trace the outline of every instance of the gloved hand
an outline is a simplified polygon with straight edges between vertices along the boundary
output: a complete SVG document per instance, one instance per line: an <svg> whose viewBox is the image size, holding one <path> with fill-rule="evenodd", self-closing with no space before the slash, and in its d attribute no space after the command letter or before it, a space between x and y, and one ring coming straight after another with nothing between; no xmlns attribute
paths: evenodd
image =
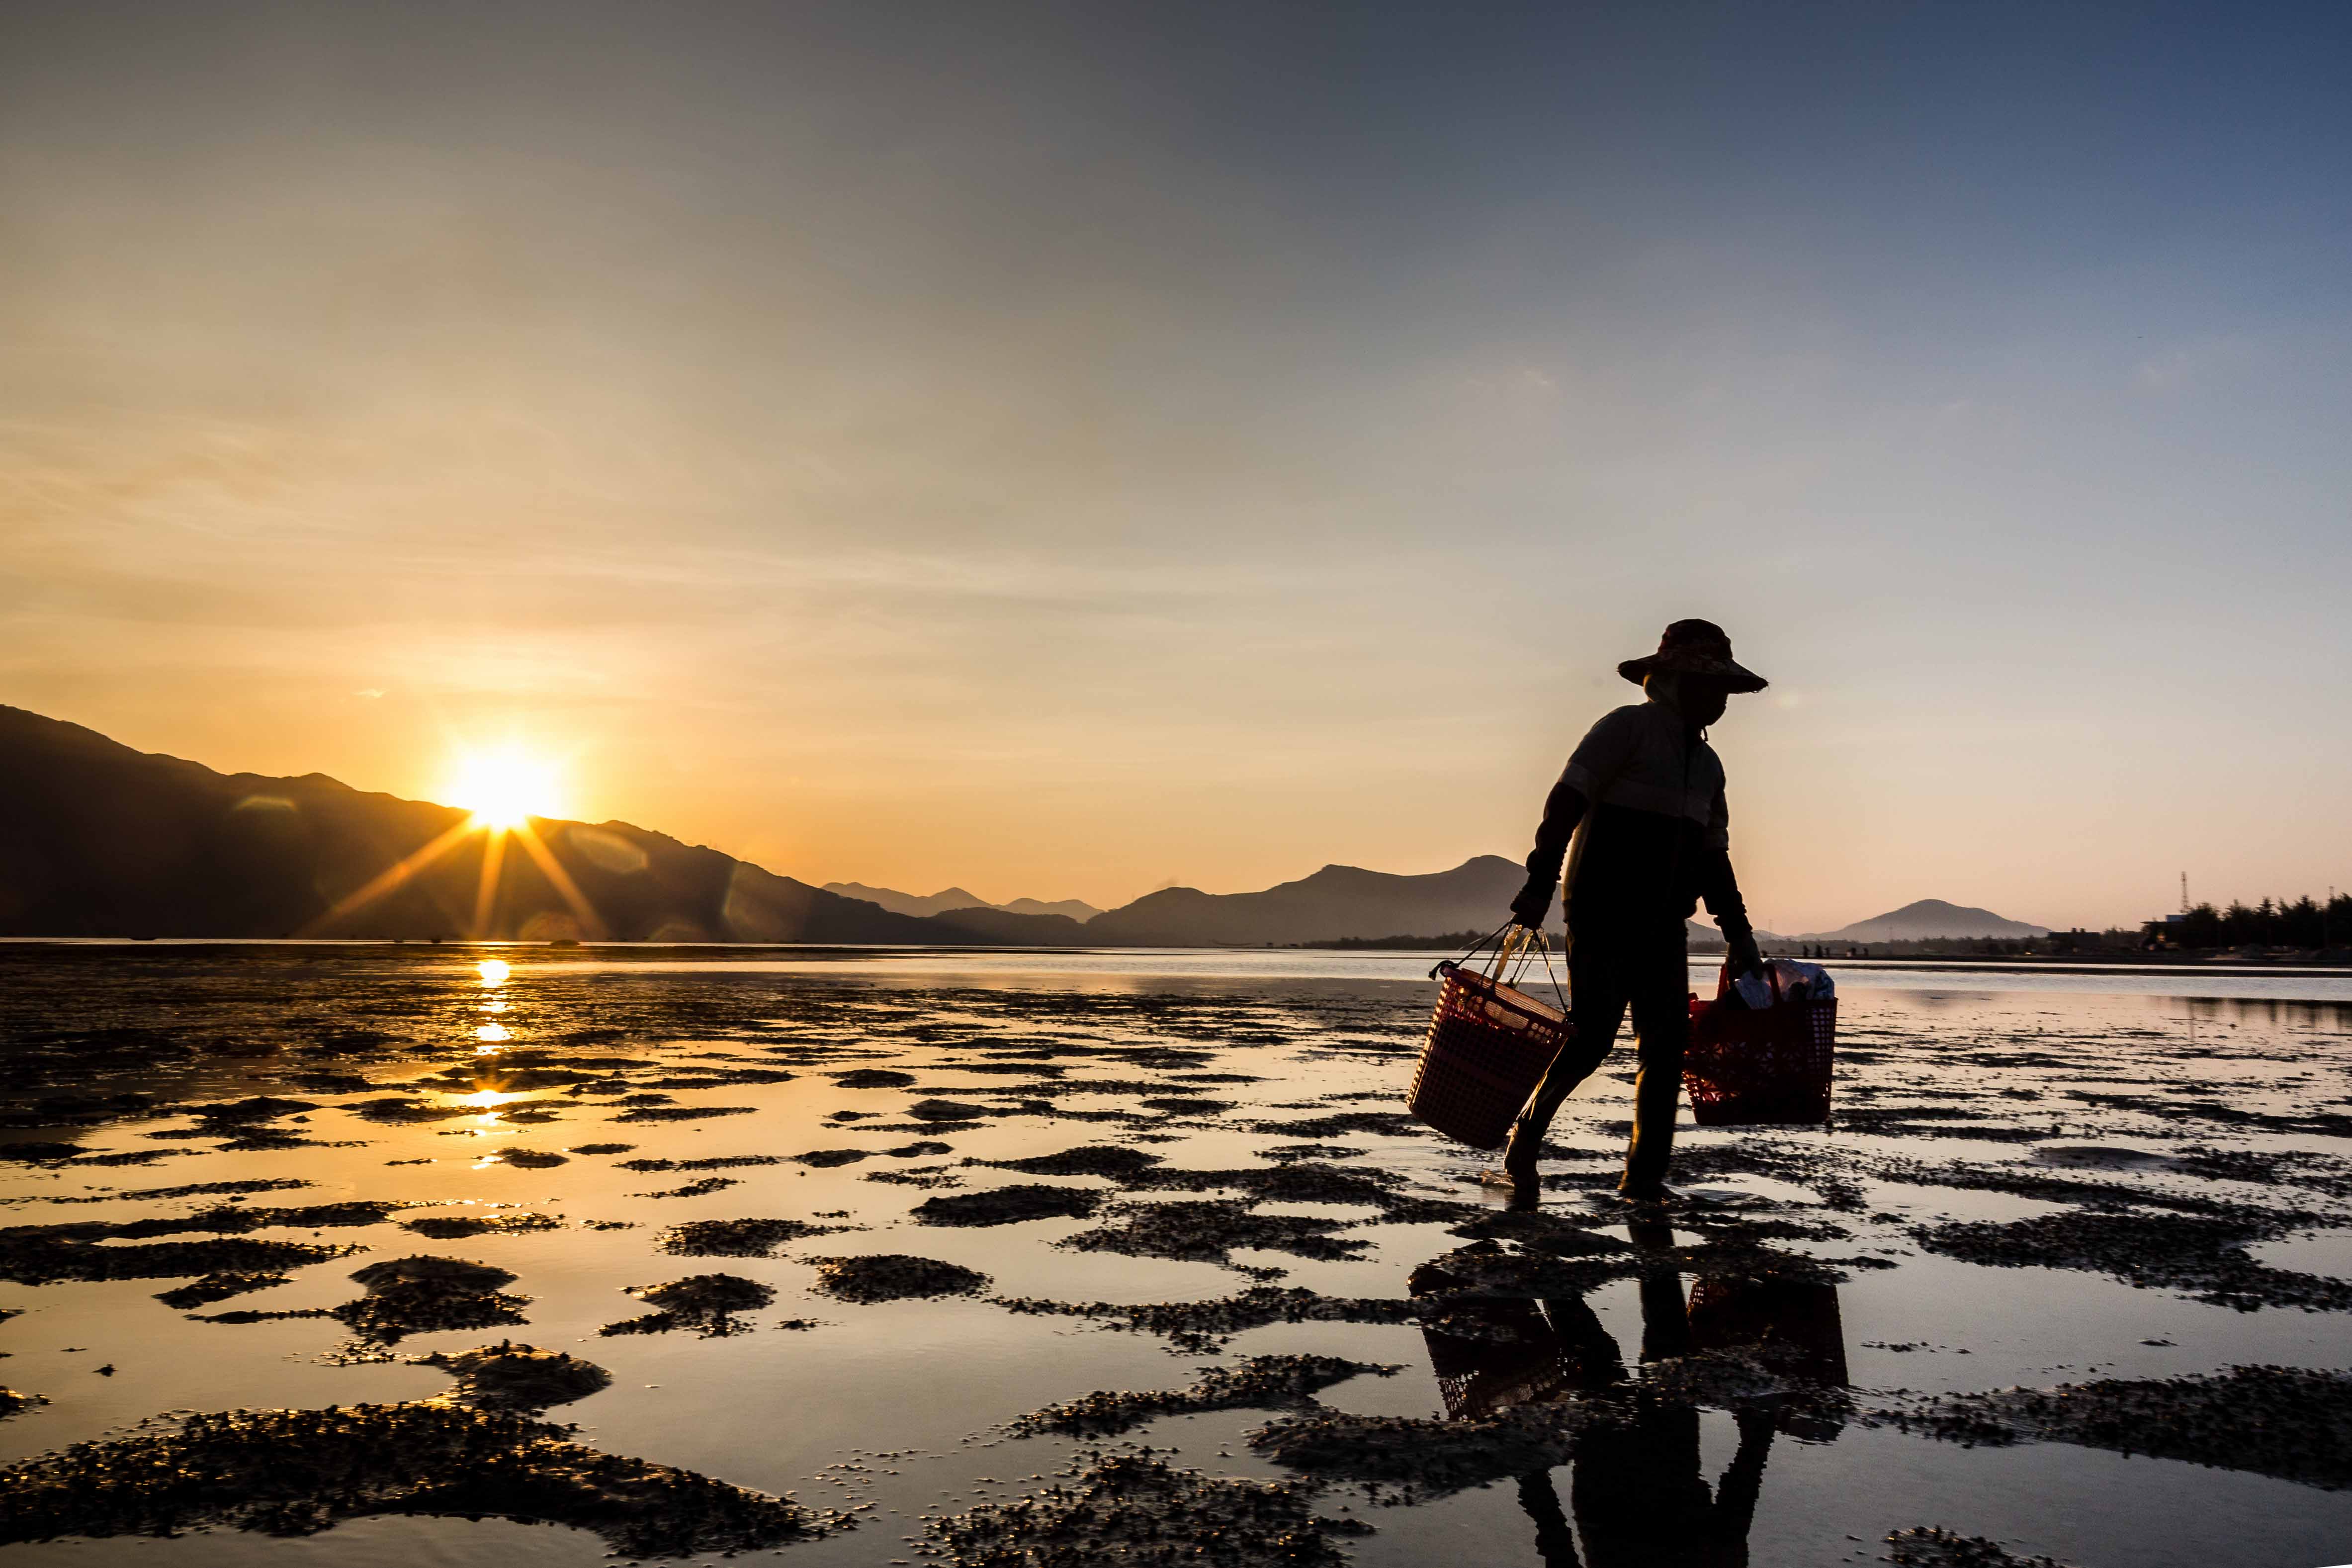
<svg viewBox="0 0 2352 1568"><path fill-rule="evenodd" d="M1731 973L1735 979L1761 970L1765 964L1753 934L1744 934L1728 940L1727 956Z"/></svg>
<svg viewBox="0 0 2352 1568"><path fill-rule="evenodd" d="M1553 903L1556 884L1554 880L1538 877L1530 879L1513 900L1510 907L1514 920L1521 925L1539 930Z"/></svg>

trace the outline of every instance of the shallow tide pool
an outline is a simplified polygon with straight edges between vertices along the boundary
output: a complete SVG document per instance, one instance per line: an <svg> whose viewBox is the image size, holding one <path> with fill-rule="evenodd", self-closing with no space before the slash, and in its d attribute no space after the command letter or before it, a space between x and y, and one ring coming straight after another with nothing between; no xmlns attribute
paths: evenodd
<svg viewBox="0 0 2352 1568"><path fill-rule="evenodd" d="M1631 1214L1611 1194L1629 1110L1630 1055L1612 1060L1562 1113L1541 1209L1516 1215L1477 1176L1491 1162L1402 1115L1435 954L603 954L590 949L10 945L0 956L0 1382L37 1400L0 1419L0 1551L68 1563L560 1563L756 1548L806 1564L1109 1561L1108 1529L1143 1563L1155 1527L1194 1543L1228 1523L1224 1561L1381 1564L1878 1561L1891 1532L1934 1525L2084 1567L2352 1561L2352 985L2321 978L2169 994L2138 978L1843 971L1837 1113L1832 1130L1682 1129L1674 1206ZM610 1381L551 1403L459 1389L456 1357L504 1343L562 1352ZM306 1479L315 1421L178 1426L189 1415L398 1405L413 1454L359 1427L339 1480ZM2247 1443L2231 1423L2309 1424L2307 1444ZM1982 1396L2073 1385L2072 1415Z"/></svg>

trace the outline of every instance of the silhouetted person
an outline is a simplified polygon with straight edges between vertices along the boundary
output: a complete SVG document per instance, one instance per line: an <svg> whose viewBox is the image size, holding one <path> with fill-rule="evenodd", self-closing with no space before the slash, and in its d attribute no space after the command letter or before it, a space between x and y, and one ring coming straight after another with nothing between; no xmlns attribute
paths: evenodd
<svg viewBox="0 0 2352 1568"><path fill-rule="evenodd" d="M1634 1122L1621 1192L1635 1201L1663 1201L1688 1027L1685 922L1702 898L1725 935L1733 973L1745 974L1761 963L1730 862L1724 771L1704 731L1724 712L1728 694L1761 691L1768 682L1734 661L1727 634L1709 621L1689 619L1670 624L1655 654L1620 664L1620 675L1643 686L1649 700L1602 716L1579 744L1549 796L1512 916L1524 926L1541 926L1567 861L1566 916L1574 1042L1556 1058L1513 1131L1504 1165L1524 1197L1533 1197L1541 1141L1560 1103L1606 1057L1630 1005L1639 1053Z"/></svg>

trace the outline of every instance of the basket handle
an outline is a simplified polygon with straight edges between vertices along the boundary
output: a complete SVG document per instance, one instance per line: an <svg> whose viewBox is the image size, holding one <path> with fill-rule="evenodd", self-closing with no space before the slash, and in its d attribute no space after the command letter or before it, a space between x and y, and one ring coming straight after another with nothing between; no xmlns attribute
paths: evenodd
<svg viewBox="0 0 2352 1568"><path fill-rule="evenodd" d="M1492 963L1484 970L1484 976L1496 985L1514 983L1525 971L1530 952L1540 956L1564 1014L1570 1008L1568 995L1552 963L1549 942L1540 928L1525 926L1513 920L1475 942L1458 959L1441 961L1429 973L1435 980L1451 971L1470 968L1473 958L1493 943L1496 949ZM1510 981L1505 979L1505 971L1515 958L1520 966Z"/></svg>

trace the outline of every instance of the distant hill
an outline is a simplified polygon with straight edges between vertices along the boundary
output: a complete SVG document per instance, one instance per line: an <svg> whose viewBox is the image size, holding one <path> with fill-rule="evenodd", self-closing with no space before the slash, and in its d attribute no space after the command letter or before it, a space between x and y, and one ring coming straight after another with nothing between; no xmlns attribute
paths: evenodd
<svg viewBox="0 0 2352 1568"><path fill-rule="evenodd" d="M1264 891L1223 895L1171 888L1104 913L1076 900L986 905L961 888L922 898L848 882L819 888L628 823L533 819L530 833L496 837L474 826L467 809L360 791L325 775L222 774L197 763L135 751L86 728L0 705L0 936L494 938L676 942L1052 945L1258 946L1494 931L1524 879L1517 863L1484 855L1442 873L1399 875L1336 865ZM1720 941L1711 926L1693 924L1695 940Z"/></svg>
<svg viewBox="0 0 2352 1568"><path fill-rule="evenodd" d="M1008 913L1030 915L1058 915L1084 924L1104 911L1081 900L1073 899L1048 901L1023 897L994 907Z"/></svg>
<svg viewBox="0 0 2352 1568"><path fill-rule="evenodd" d="M1525 879L1523 868L1500 857L1482 856L1445 872L1403 876L1330 864L1307 878L1258 892L1216 895L1188 888L1165 889L1090 920L1084 928L1087 941L1166 946L1265 945L1491 930L1507 918L1509 902Z"/></svg>
<svg viewBox="0 0 2352 1568"><path fill-rule="evenodd" d="M471 827L467 810L359 791L320 773L290 778L221 773L194 762L137 752L82 727L0 706L0 936L373 936L601 937L644 941L1071 944L1079 926L1066 918L977 910L967 916L918 919L852 900L626 823L534 819L532 838L509 835L493 862L495 888L485 897L483 871L491 836Z"/></svg>
<svg viewBox="0 0 2352 1568"><path fill-rule="evenodd" d="M860 883L835 881L824 884L824 890L845 897L870 902L892 912L924 917L972 909L996 910L1017 915L1059 916L1082 923L1102 911L1078 900L1046 901L1025 898L995 905L961 888L950 888L933 895L920 896Z"/></svg>
<svg viewBox="0 0 2352 1568"><path fill-rule="evenodd" d="M1888 912L1832 931L1808 933L1790 941L1870 942L1993 937L2018 939L2048 935L2048 928L2013 921L1980 908L1959 906L1937 899L1922 900Z"/></svg>
<svg viewBox="0 0 2352 1568"><path fill-rule="evenodd" d="M824 884L822 889L843 897L873 903L891 912L916 917L926 917L961 909L993 907L979 896L956 887L928 897L913 895L889 889L872 887L861 883L835 881Z"/></svg>

